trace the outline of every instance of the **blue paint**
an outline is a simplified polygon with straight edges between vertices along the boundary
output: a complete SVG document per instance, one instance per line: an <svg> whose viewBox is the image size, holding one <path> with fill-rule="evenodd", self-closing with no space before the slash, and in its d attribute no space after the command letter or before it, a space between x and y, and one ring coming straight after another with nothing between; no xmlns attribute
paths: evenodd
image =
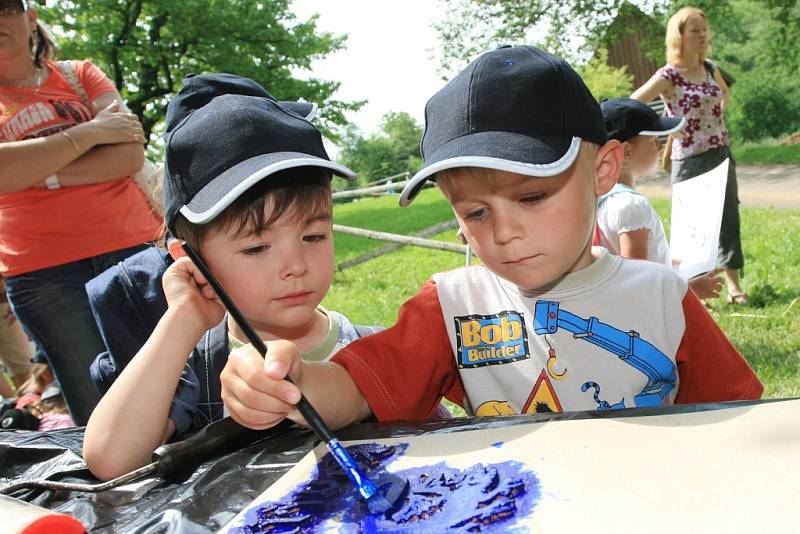
<svg viewBox="0 0 800 534"><path fill-rule="evenodd" d="M374 483L363 474L352 458L338 440L334 438L327 443L330 452L338 462L364 499L368 499L376 493L377 489Z"/></svg>
<svg viewBox="0 0 800 534"><path fill-rule="evenodd" d="M258 504L247 510L241 523L228 532L238 534L251 534L271 532L321 532L334 527L345 532L503 532L513 532L516 518L530 516L541 495L539 480L519 462L509 461L493 464L477 464L463 470L447 466L445 462L388 473L385 468L406 451L408 444L385 446L377 444L354 445L347 449L354 460L374 482L380 492L384 492L399 480L409 480L408 488L384 515L371 515L334 459L328 454L319 462L310 480L301 484L281 501Z"/></svg>
<svg viewBox="0 0 800 534"><path fill-rule="evenodd" d="M491 444L492 447L501 448L504 444L504 442L503 441L499 441Z"/></svg>

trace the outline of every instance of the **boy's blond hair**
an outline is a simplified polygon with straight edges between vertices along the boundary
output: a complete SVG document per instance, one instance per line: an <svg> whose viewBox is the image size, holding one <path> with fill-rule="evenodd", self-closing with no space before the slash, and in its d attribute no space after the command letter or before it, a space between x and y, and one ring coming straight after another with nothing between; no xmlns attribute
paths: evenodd
<svg viewBox="0 0 800 534"><path fill-rule="evenodd" d="M682 58L682 36L688 21L692 16L700 16L708 23L705 13L701 9L694 7L684 7L676 12L668 21L665 40L666 48L666 62L673 65ZM711 47L709 43L705 52L700 54L701 64L711 52ZM708 40L710 44L711 34L710 29L708 29Z"/></svg>
<svg viewBox="0 0 800 534"><path fill-rule="evenodd" d="M469 179L472 183L476 182L488 190L495 192L499 189L497 173L501 171L489 168L469 167L458 167L444 170L436 173L436 183L446 197L451 201L464 183L464 179ZM597 144L586 141L582 141L578 157L575 164L584 164L587 162L593 162L599 148ZM536 179L536 177L531 177L531 179Z"/></svg>

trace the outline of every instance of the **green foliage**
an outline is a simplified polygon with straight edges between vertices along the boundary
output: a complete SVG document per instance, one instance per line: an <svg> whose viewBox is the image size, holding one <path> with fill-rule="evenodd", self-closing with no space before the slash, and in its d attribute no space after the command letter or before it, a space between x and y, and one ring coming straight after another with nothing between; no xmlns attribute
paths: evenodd
<svg viewBox="0 0 800 534"><path fill-rule="evenodd" d="M774 70L763 72L758 76L742 77L733 90L730 112L726 114L726 123L731 132L733 139L737 141L754 141L790 133L800 129L800 89L795 80Z"/></svg>
<svg viewBox="0 0 800 534"><path fill-rule="evenodd" d="M796 282L800 277L800 235L792 230L800 227L800 210L782 210L766 208L742 208L741 213L746 266L744 285L751 297L751 304L742 308L725 305L724 296L710 302L712 314L732 342L749 361L766 387L765 396L771 398L800 396L800 300L800 290ZM378 324L386 326L393 324L401 303L415 294L432 273L456 268L464 264L463 255L411 247L404 248L335 275L333 287L323 303L326 307L342 312L361 324ZM370 220L381 220L381 230L405 233L408 226L393 228L392 222L402 210L395 206L385 206L383 198L335 207L336 223L348 224L361 208L368 211ZM445 199L434 189L421 193L426 202L425 209L446 212L449 208ZM652 202L664 221L667 232L669 228L670 200L658 199ZM433 237L440 240L455 241L454 231ZM348 252L337 249L337 262L342 261ZM376 215L372 203L381 204L382 217ZM428 225L426 220L413 229L418 230Z"/></svg>
<svg viewBox="0 0 800 534"><path fill-rule="evenodd" d="M736 161L738 165L790 165L788 164L800 165L800 144L782 144L772 141L773 142L751 143L747 143L740 145L734 147Z"/></svg>
<svg viewBox="0 0 800 534"><path fill-rule="evenodd" d="M421 161L419 153L419 144L422 134L422 128L407 112L390 112L383 117L380 131L365 138L354 128L347 129L342 139L339 161L359 173L359 181L362 185L377 180L405 172L415 173L420 167Z"/></svg>
<svg viewBox="0 0 800 534"><path fill-rule="evenodd" d="M448 77L460 70L479 53L502 44L529 44L536 45L574 62L592 52L618 11L626 4L627 0L599 0L591 2L580 0L449 0L444 3L444 19L434 25L439 41L438 58L441 72ZM656 7L665 4L664 0L642 0L637 3L647 11L651 11Z"/></svg>
<svg viewBox="0 0 800 534"><path fill-rule="evenodd" d="M800 274L800 235L792 229L800 228L800 209L785 210L772 208L741 208L743 249L745 254L745 273L743 284L750 297L750 305L743 307L726 306L724 293L719 299L710 301L712 315L734 345L747 359L765 385L765 398L795 397L800 395L800 325L800 289L797 284ZM656 200L652 203L664 221L667 233L670 211L670 201Z"/></svg>
<svg viewBox="0 0 800 534"><path fill-rule="evenodd" d="M649 36L640 46L648 57L660 61L664 59L664 29L668 18L683 6L697 6L706 12L712 34L712 56L722 69L736 80L726 120L733 140L748 141L790 133L800 128L800 91L796 79L800 64L800 2L793 0L647 0L635 2L636 6L624 0L606 0L599 2L540 0L458 0L447 3L444 20L436 26L440 43L439 60L443 72L453 74L480 52L505 42L537 44L577 64L600 43L607 45L629 29L626 20L638 20ZM642 12L653 17L653 21L640 17Z"/></svg>
<svg viewBox="0 0 800 534"><path fill-rule="evenodd" d="M606 48L600 48L592 59L586 64L578 68L577 72L581 76L594 97L599 101L605 98L612 98L629 95L633 89L633 75L629 73L626 66L616 68L608 65L608 52Z"/></svg>
<svg viewBox="0 0 800 534"><path fill-rule="evenodd" d="M800 129L800 91L795 76L800 68L800 52L796 44L800 38L800 4L795 0L734 0L730 2L707 1L702 7L707 13L712 33L712 58L737 81L731 87L731 102L726 114L726 124L734 141L754 141L769 137L777 137Z"/></svg>
<svg viewBox="0 0 800 534"><path fill-rule="evenodd" d="M104 70L115 84L132 111L140 117L147 134L158 133L164 117L168 98L180 89L184 77L190 73L229 72L250 78L260 83L277 98L316 102L321 108L320 125L335 137L337 126L346 124L344 112L358 108L363 103L335 101L332 96L339 86L338 82L298 77L297 72L309 69L311 62L344 47L345 37L318 31L315 16L306 21L297 21L289 9L289 0L183 0L172 2L157 0L84 0L56 2L40 10L40 17L53 31L65 58L90 58Z"/></svg>

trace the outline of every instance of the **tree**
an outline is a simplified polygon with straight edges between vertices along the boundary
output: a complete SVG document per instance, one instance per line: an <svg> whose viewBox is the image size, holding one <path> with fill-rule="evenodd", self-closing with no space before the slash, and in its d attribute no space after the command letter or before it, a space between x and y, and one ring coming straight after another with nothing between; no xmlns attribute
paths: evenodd
<svg viewBox="0 0 800 534"><path fill-rule="evenodd" d="M637 7L665 26L668 18L680 8L691 5L704 10L712 31L712 58L738 82L732 89L732 103L726 118L733 137L738 140L754 140L764 136L777 136L796 130L800 125L800 88L795 79L800 67L800 0L635 0ZM610 21L622 10L632 8L626 0L600 0L593 2L582 0L453 0L448 2L444 20L435 26L440 40L440 69L448 78L480 52L501 44L535 44L567 59L588 77L599 76L607 82L612 81L596 62L585 64L601 44L607 44L627 28L609 28ZM649 57L661 61L664 57L664 31L656 32L652 24L648 31L654 34L640 45Z"/></svg>
<svg viewBox="0 0 800 534"><path fill-rule="evenodd" d="M390 112L383 117L379 133L364 138L356 128L349 128L343 137L339 158L342 163L358 172L360 185L407 171L412 173L417 171L420 167L419 143L422 135L422 128L407 112Z"/></svg>
<svg viewBox="0 0 800 534"><path fill-rule="evenodd" d="M159 130L165 115L168 98L180 89L184 77L190 73L229 72L256 80L278 99L300 99L317 103L321 108L319 124L330 137L337 138L338 127L346 124L345 111L358 109L364 102L343 102L331 98L339 86L339 82L298 77L296 73L309 68L312 61L342 48L346 37L317 31L316 16L306 21L297 21L289 9L290 0L183 0L172 2L160 0L83 0L79 1L60 1L40 12L40 17L53 31L65 58L90 58L108 74L133 112L140 117L148 138Z"/></svg>
<svg viewBox="0 0 800 534"><path fill-rule="evenodd" d="M481 52L503 44L532 44L548 50L572 62L576 62L590 54L612 20L626 0L598 0L590 2L583 0L448 0L444 19L435 25L440 43L439 57L440 69L446 78L455 73ZM641 0L638 4L652 11L657 6L665 4L663 0Z"/></svg>
<svg viewBox="0 0 800 534"><path fill-rule="evenodd" d="M600 48L595 56L586 64L577 69L578 74L582 77L593 96L599 101L603 99L629 95L633 89L633 75L629 73L627 67L624 66L617 68L608 65L608 51L604 48Z"/></svg>

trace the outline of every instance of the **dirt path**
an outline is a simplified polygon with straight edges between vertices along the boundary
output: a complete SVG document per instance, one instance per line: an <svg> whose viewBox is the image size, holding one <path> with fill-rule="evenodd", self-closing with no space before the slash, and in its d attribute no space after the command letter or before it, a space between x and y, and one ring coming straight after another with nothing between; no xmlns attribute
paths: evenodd
<svg viewBox="0 0 800 534"><path fill-rule="evenodd" d="M800 209L800 165L787 165L783 166L743 166L737 168L740 201L742 206L749 207L772 207L788 209ZM668 198L671 194L671 188L668 175L661 173L650 178L642 180L637 186L637 190L652 198Z"/></svg>

